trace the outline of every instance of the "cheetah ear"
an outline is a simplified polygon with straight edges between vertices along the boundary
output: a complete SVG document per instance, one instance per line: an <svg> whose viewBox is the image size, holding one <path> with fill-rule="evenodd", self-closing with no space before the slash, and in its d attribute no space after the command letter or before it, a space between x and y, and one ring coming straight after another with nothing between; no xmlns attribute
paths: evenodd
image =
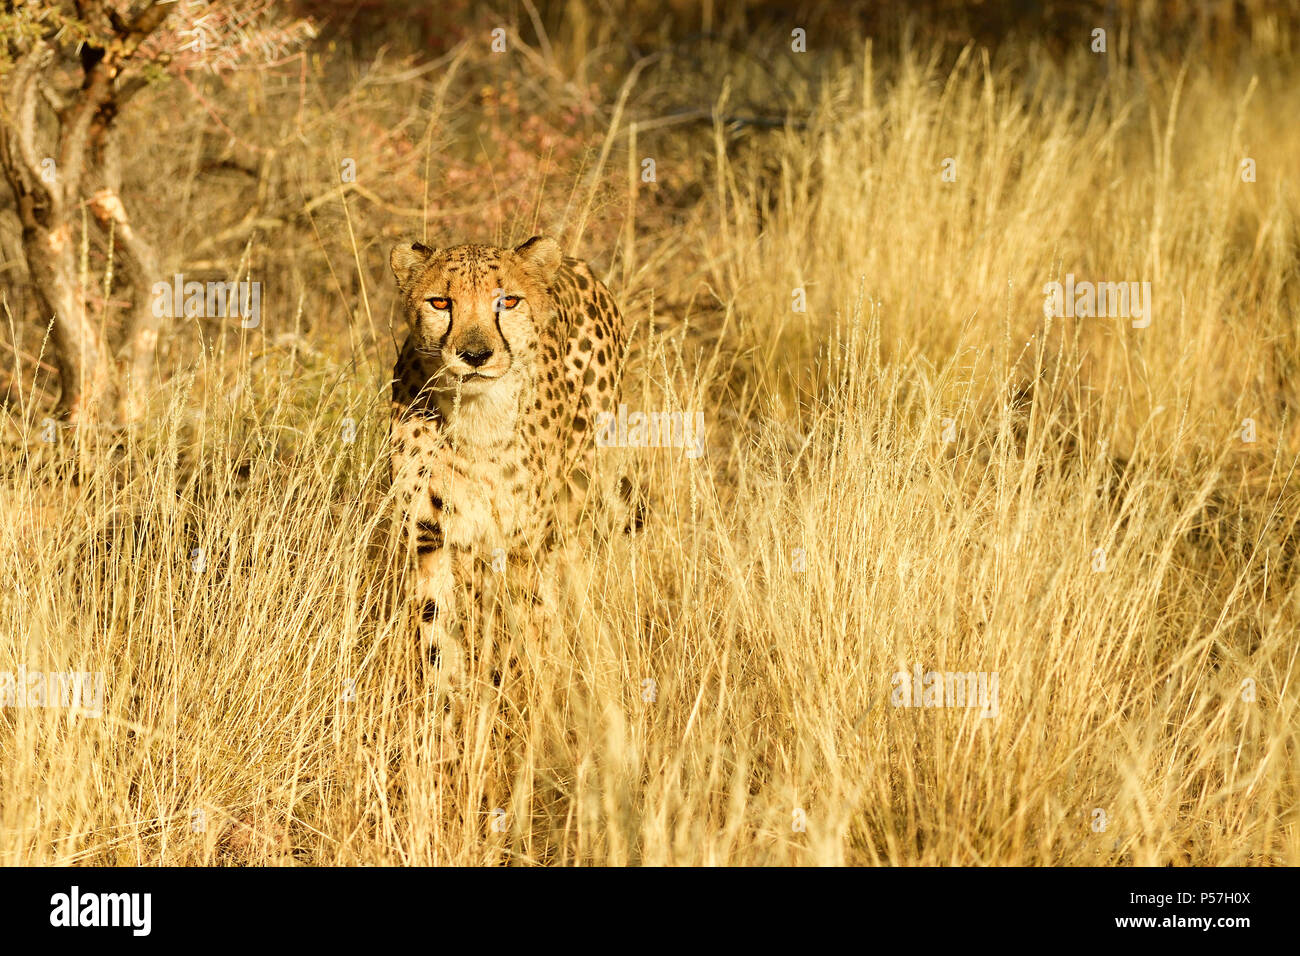
<svg viewBox="0 0 1300 956"><path fill-rule="evenodd" d="M435 250L419 242L407 240L395 245L390 254L390 264L400 291L406 292L421 269L434 254Z"/></svg>
<svg viewBox="0 0 1300 956"><path fill-rule="evenodd" d="M522 259L526 267L533 271L547 286L551 283L560 265L562 254L559 244L553 238L542 236L534 236L515 248L514 252Z"/></svg>

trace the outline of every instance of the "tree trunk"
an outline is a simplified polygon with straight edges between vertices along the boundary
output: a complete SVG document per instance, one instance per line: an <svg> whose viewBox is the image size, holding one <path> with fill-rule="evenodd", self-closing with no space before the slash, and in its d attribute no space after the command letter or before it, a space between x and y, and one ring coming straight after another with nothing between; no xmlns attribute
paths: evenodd
<svg viewBox="0 0 1300 956"><path fill-rule="evenodd" d="M0 165L16 197L23 230L22 246L32 284L51 330L51 348L63 388L58 413L73 424L132 421L142 416L154 370L161 320L152 314L148 294L159 275L158 257L151 244L135 232L120 198L120 171L112 124L120 103L113 79L118 71L112 51L102 59L82 57L87 80L55 113L58 133L54 142L42 148L38 110L43 101L42 76L55 58L53 47L42 40L16 63L8 93L13 110L0 125ZM73 226L84 205L112 238L111 249L133 291L133 309L126 319L122 344L116 358L108 343L103 318L91 309L80 271ZM85 198L92 182L101 186L88 203ZM162 22L155 8L148 9L150 21ZM128 33L127 43L139 43L140 33Z"/></svg>
<svg viewBox="0 0 1300 956"><path fill-rule="evenodd" d="M75 249L69 224L64 223L51 230L35 224L23 223L23 248L34 289L51 326L52 352L59 371L62 390L59 406L60 416L77 425L94 423L114 415L118 397L114 385L113 367L100 329L91 318L77 272Z"/></svg>
<svg viewBox="0 0 1300 956"><path fill-rule="evenodd" d="M119 152L115 138L106 137L97 153L97 171L105 186L92 197L90 208L96 219L112 238L113 253L132 290L132 307L125 320L118 355L121 388L120 409L126 423L142 419L146 409L151 385L156 379L157 349L165 318L154 314L150 297L153 284L163 278L158 254L154 246L134 229L120 197L121 180Z"/></svg>

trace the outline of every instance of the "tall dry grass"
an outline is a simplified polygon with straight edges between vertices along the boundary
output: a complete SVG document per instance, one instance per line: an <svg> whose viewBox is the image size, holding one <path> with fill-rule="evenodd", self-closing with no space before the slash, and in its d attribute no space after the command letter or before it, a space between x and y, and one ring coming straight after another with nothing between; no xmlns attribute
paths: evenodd
<svg viewBox="0 0 1300 956"><path fill-rule="evenodd" d="M44 445L36 396L10 406L11 451L1 501L0 669L104 672L107 702L98 720L50 708L0 708L0 862L66 864L1300 864L1296 545L1296 129L1274 121L1300 112L1300 92L1280 66L1223 79L1191 61L1103 73L1085 56L1061 62L1033 49L1000 66L970 48L954 62L913 49L885 64L864 44L850 56L826 58L793 94L800 122L774 129L654 122L653 101L632 88L618 127L606 128L616 96L593 113L594 136L521 205L485 220L461 211L430 226L435 241L523 238L537 222L575 242L606 271L634 326L628 407L704 411L709 453L695 461L672 449L611 450L607 463L635 475L649 505L649 523L630 539L573 534L560 625L499 688L485 663L459 723L447 723L422 682L385 481L386 378L396 315L383 264L390 237L361 221L355 195L318 203L298 233L252 241L282 293L257 330L224 332L161 390L150 423L118 444L87 434ZM1043 318L1042 285L1065 277L1154 283L1154 321ZM997 674L997 717L971 709L892 706L893 674L917 669ZM428 127L459 129L442 71L395 81L349 80L374 116L429 111ZM336 128L290 173L281 153L262 186L299 204L355 144ZM197 174L198 119L167 161L187 194L179 229L224 194ZM737 59L716 112L759 67ZM313 88L323 119L351 106ZM319 309L347 317L345 334L329 337ZM641 155L656 157L658 183L639 182ZM1258 182L1240 180L1244 156L1257 160ZM424 226L390 210L400 232Z"/></svg>

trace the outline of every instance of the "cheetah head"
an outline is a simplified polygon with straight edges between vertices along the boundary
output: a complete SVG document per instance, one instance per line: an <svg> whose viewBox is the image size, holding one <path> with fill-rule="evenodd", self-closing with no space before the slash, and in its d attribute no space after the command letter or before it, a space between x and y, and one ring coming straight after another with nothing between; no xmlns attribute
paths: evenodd
<svg viewBox="0 0 1300 956"><path fill-rule="evenodd" d="M469 394L485 391L512 374L522 374L531 366L541 325L554 313L549 288L561 261L561 248L553 238L535 236L512 250L475 244L436 249L415 241L400 242L391 252L390 263L409 318L417 349L437 367L433 384L437 388L462 390Z"/></svg>

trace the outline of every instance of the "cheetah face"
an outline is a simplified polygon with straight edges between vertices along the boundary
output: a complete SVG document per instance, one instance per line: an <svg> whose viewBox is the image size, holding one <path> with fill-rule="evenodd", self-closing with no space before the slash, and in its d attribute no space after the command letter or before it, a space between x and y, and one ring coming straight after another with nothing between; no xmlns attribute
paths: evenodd
<svg viewBox="0 0 1300 956"><path fill-rule="evenodd" d="M534 237L513 250L470 244L438 250L417 242L401 242L391 251L390 262L410 320L417 349L437 368L432 387L475 394L488 390L509 376L528 373L531 368L541 326L554 312L549 287L561 260L560 248L552 238Z"/></svg>

